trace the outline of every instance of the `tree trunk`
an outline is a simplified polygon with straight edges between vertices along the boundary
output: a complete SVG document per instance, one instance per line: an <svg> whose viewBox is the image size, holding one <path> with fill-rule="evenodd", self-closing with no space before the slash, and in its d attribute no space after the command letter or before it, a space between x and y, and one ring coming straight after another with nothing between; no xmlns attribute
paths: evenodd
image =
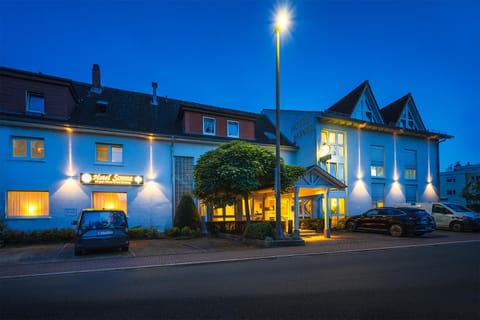
<svg viewBox="0 0 480 320"><path fill-rule="evenodd" d="M246 213L245 211L246 218L246 222L247 226L250 225L250 212L249 199L249 194L247 193L245 194L244 195L245 207Z"/></svg>

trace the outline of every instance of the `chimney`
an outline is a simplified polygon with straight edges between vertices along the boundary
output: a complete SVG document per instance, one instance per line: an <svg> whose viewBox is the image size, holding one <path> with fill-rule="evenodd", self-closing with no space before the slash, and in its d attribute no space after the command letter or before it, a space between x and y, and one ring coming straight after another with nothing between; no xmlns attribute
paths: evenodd
<svg viewBox="0 0 480 320"><path fill-rule="evenodd" d="M98 64L93 64L92 73L92 88L101 90L100 71L100 69Z"/></svg>
<svg viewBox="0 0 480 320"><path fill-rule="evenodd" d="M152 99L151 104L156 106L157 105L158 105L157 97L157 93L156 91L158 86L157 82L152 82L152 90L153 88Z"/></svg>

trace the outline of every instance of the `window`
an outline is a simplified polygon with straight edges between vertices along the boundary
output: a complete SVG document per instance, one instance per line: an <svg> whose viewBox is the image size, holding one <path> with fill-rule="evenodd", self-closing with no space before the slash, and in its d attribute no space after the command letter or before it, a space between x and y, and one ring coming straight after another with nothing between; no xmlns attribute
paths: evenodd
<svg viewBox="0 0 480 320"><path fill-rule="evenodd" d="M40 160L44 159L44 140L40 138L18 137L12 137L12 156L19 159Z"/></svg>
<svg viewBox="0 0 480 320"><path fill-rule="evenodd" d="M109 163L122 163L123 161L123 146L121 145L99 144L96 144L96 161L98 162Z"/></svg>
<svg viewBox="0 0 480 320"><path fill-rule="evenodd" d="M345 166L346 144L345 140L346 136L345 132L344 132L325 129L321 131L321 141L319 145L324 146L328 146L328 154L323 156L322 159L319 159L319 165L330 174L338 179L343 182L345 181Z"/></svg>
<svg viewBox="0 0 480 320"><path fill-rule="evenodd" d="M447 195L456 195L456 190L447 190L446 194L447 192Z"/></svg>
<svg viewBox="0 0 480 320"><path fill-rule="evenodd" d="M409 203L416 203L417 201L417 186L415 185L406 185L405 188L406 202Z"/></svg>
<svg viewBox="0 0 480 320"><path fill-rule="evenodd" d="M384 160L385 158L384 146L372 146L374 145L370 146L371 164L370 169L371 173L371 177L385 178Z"/></svg>
<svg viewBox="0 0 480 320"><path fill-rule="evenodd" d="M239 136L239 122L237 121L228 120L227 123L227 136L229 137L238 138Z"/></svg>
<svg viewBox="0 0 480 320"><path fill-rule="evenodd" d="M373 208L378 207L383 207L385 202L385 184L381 183L372 183L371 187L372 201L372 206Z"/></svg>
<svg viewBox="0 0 480 320"><path fill-rule="evenodd" d="M92 207L96 209L105 209L118 210L122 210L127 214L127 194L122 192L114 193L116 192L93 192L92 195L93 200Z"/></svg>
<svg viewBox="0 0 480 320"><path fill-rule="evenodd" d="M175 207L179 204L180 199L183 194L192 192L193 188L193 157L189 157L175 156Z"/></svg>
<svg viewBox="0 0 480 320"><path fill-rule="evenodd" d="M26 110L27 112L38 113L44 113L44 96L41 94L29 92L27 92L26 103Z"/></svg>
<svg viewBox="0 0 480 320"><path fill-rule="evenodd" d="M447 183L456 182L456 178L454 177L450 177L446 179L446 181Z"/></svg>
<svg viewBox="0 0 480 320"><path fill-rule="evenodd" d="M408 169L409 168L405 169L405 179L410 180L416 180L416 169L410 169L412 168Z"/></svg>
<svg viewBox="0 0 480 320"><path fill-rule="evenodd" d="M208 135L215 135L216 133L215 127L216 127L214 118L204 117L203 118L203 134Z"/></svg>
<svg viewBox="0 0 480 320"><path fill-rule="evenodd" d="M400 126L404 128L411 129L417 129L417 126L415 125L414 118L412 114L408 108L405 108L400 118Z"/></svg>
<svg viewBox="0 0 480 320"><path fill-rule="evenodd" d="M414 150L405 150L404 155L405 168L404 172L404 176L406 180L416 180L417 166L417 152Z"/></svg>
<svg viewBox="0 0 480 320"><path fill-rule="evenodd" d="M49 193L45 191L7 191L7 217L44 217L49 215Z"/></svg>

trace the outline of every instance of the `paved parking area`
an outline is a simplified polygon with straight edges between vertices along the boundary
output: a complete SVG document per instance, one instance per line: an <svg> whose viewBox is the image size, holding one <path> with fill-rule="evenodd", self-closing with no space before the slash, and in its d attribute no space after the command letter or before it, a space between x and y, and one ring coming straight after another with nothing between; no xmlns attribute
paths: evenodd
<svg viewBox="0 0 480 320"><path fill-rule="evenodd" d="M480 232L475 232L456 233L448 231L439 231L419 237L405 237L395 238L388 235L371 233L351 233L344 231L332 232L330 239L320 235L306 239L306 246L297 247L261 248L247 245L238 240L208 237L184 240L163 239L155 240L132 240L129 252L111 251L92 252L78 257L74 256L72 243L25 246L7 246L0 249L0 278L28 276L45 274L84 272L96 270L108 270L162 266L166 266L259 259L285 256L327 254L352 251L374 250L415 246L440 245L446 243L480 241Z"/></svg>

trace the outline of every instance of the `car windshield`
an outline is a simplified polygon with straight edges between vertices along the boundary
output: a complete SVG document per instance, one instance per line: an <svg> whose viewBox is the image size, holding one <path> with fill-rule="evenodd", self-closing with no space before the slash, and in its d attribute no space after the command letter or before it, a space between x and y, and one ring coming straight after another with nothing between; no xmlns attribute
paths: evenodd
<svg viewBox="0 0 480 320"><path fill-rule="evenodd" d="M473 211L463 206L451 203L449 203L445 205L449 206L448 207L457 212L471 212Z"/></svg>
<svg viewBox="0 0 480 320"><path fill-rule="evenodd" d="M80 225L81 229L110 229L122 227L126 227L126 222L125 217L123 213L119 211L88 211L83 213Z"/></svg>

